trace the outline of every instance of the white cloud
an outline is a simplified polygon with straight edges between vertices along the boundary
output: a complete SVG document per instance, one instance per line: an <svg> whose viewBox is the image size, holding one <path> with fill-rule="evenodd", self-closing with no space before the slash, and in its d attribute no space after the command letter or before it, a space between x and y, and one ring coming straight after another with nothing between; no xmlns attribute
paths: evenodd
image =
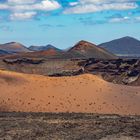
<svg viewBox="0 0 140 140"><path fill-rule="evenodd" d="M134 17L134 22L136 23L140 23L140 16L136 16L138 17Z"/></svg>
<svg viewBox="0 0 140 140"><path fill-rule="evenodd" d="M135 18L136 21L140 21L140 16L136 17Z"/></svg>
<svg viewBox="0 0 140 140"><path fill-rule="evenodd" d="M8 0L8 3L15 4L27 4L36 2L36 0Z"/></svg>
<svg viewBox="0 0 140 140"><path fill-rule="evenodd" d="M32 5L34 7L31 7L35 10L52 10L57 9L61 7L59 3L58 2L53 0L53 1L48 0L44 0L40 3L39 3Z"/></svg>
<svg viewBox="0 0 140 140"><path fill-rule="evenodd" d="M131 2L135 2L138 0L79 0L79 4L80 3L88 4L86 3L98 4L111 3L118 3Z"/></svg>
<svg viewBox="0 0 140 140"><path fill-rule="evenodd" d="M10 15L10 19L13 20L21 20L30 19L34 17L37 13L35 12L26 12L22 13L14 13Z"/></svg>
<svg viewBox="0 0 140 140"><path fill-rule="evenodd" d="M22 10L40 10L45 11L43 10L47 11L54 10L60 8L61 6L57 1L53 0L43 0L38 3L35 2L35 0L31 0L30 3L26 0L22 1L24 0L18 0L20 1L16 0L9 0L8 3L2 4L0 4L0 8L1 10L5 9L14 11L19 10L17 11ZM12 3L14 4L11 4Z"/></svg>
<svg viewBox="0 0 140 140"><path fill-rule="evenodd" d="M135 2L135 0L131 1L132 0L116 0L118 1L110 0L80 0L78 4L73 7L69 8L68 8L63 12L66 14L72 13L76 14L85 13L95 12L107 10L123 10L134 9L138 7L138 6Z"/></svg>
<svg viewBox="0 0 140 140"><path fill-rule="evenodd" d="M5 4L0 4L0 10L4 10L9 9L9 5Z"/></svg>
<svg viewBox="0 0 140 140"><path fill-rule="evenodd" d="M23 19L27 19L31 18L35 15L36 15L34 11L36 11L36 13L39 11L48 11L55 10L61 7L61 5L55 0L39 0L41 1L35 0L9 0L5 3L0 4L0 10L8 10L12 12L11 16L10 16L11 18L9 19L14 19L14 21L17 17L17 19L21 19L23 16Z"/></svg>
<svg viewBox="0 0 140 140"><path fill-rule="evenodd" d="M78 2L70 2L69 4L70 6L74 6L78 4Z"/></svg>
<svg viewBox="0 0 140 140"><path fill-rule="evenodd" d="M132 17L125 16L123 17L116 17L109 19L109 21L107 22L112 23L125 23L123 22L132 23L136 23L134 22L139 23L140 21L140 16L133 17L131 16Z"/></svg>
<svg viewBox="0 0 140 140"><path fill-rule="evenodd" d="M113 18L108 21L111 23L117 23L130 21L130 17L124 16L126 17L123 17Z"/></svg>
<svg viewBox="0 0 140 140"><path fill-rule="evenodd" d="M58 2L54 1L46 0L41 1L40 3L28 4L19 5L9 6L9 9L13 11L30 11L34 10L43 11L49 11L57 9L61 7Z"/></svg>

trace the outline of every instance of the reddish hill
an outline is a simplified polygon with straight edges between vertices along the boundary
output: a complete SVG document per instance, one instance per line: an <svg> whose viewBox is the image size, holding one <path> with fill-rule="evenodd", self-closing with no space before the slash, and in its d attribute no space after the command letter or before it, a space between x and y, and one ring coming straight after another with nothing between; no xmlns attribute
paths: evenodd
<svg viewBox="0 0 140 140"><path fill-rule="evenodd" d="M57 52L57 50L53 49L50 49L42 51L26 52L23 52L19 54L12 55L8 55L3 58L14 59L26 57L25 58L27 57L28 58L42 58L47 57L54 56L60 53L61 52Z"/></svg>
<svg viewBox="0 0 140 140"><path fill-rule="evenodd" d="M19 43L15 42L9 42L11 43L0 44L0 50L6 51L6 52L10 53L14 53L25 52L29 52L29 49L27 48L23 45Z"/></svg>
<svg viewBox="0 0 140 140"><path fill-rule="evenodd" d="M75 46L71 48L68 52L74 52L72 53L76 52L76 53L81 55L87 58L91 58L106 59L116 59L117 57L113 54L104 49L101 48L96 46L96 45L86 41L81 40L83 41L78 42Z"/></svg>
<svg viewBox="0 0 140 140"><path fill-rule="evenodd" d="M56 50L52 48L51 48L47 50L38 51L25 53L27 54L24 55L35 56L39 56L37 57L41 56L45 56L56 55L58 53L57 50Z"/></svg>

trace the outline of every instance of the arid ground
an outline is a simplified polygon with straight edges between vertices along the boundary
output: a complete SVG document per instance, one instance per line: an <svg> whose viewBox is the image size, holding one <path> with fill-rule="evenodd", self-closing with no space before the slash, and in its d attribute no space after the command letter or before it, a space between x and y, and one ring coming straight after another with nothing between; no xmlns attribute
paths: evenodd
<svg viewBox="0 0 140 140"><path fill-rule="evenodd" d="M59 77L51 77L32 74L26 74L1 70L0 73L0 119L0 140L69 140L140 140L140 101L140 87L138 86L117 85L117 84L110 83L97 76L90 74L84 74L75 76ZM114 114L120 114L118 115L112 115Z"/></svg>
<svg viewBox="0 0 140 140"><path fill-rule="evenodd" d="M14 113L0 113L0 139L3 140L139 140L140 136L140 117L138 116L129 116L109 115L89 114L85 114L77 113L79 114L71 113L72 114L67 113L63 114L59 113L60 114L46 113L16 113L12 112Z"/></svg>

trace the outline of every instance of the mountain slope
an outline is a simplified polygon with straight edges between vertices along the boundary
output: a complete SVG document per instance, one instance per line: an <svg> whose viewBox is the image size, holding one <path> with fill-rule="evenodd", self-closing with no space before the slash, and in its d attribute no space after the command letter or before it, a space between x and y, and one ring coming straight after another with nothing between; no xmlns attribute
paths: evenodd
<svg viewBox="0 0 140 140"><path fill-rule="evenodd" d="M29 50L23 45L19 43L15 42L9 42L11 43L0 44L0 50L7 51L5 52L12 53L25 52L29 52Z"/></svg>
<svg viewBox="0 0 140 140"><path fill-rule="evenodd" d="M118 39L110 41L111 42L106 42L99 45L99 46L104 48L113 53L117 55L123 56L123 55L127 56L125 55L132 56L138 56L136 55L140 56L140 41L134 38L130 37L124 37L119 39Z"/></svg>
<svg viewBox="0 0 140 140"><path fill-rule="evenodd" d="M6 51L2 50L0 50L0 51L0 55L10 54Z"/></svg>
<svg viewBox="0 0 140 140"><path fill-rule="evenodd" d="M79 42L75 45L75 46L68 50L68 52L77 53L77 54L82 56L86 58L90 58L105 59L116 59L117 57L113 54L107 51L106 50L96 46L96 45L86 41L81 41Z"/></svg>

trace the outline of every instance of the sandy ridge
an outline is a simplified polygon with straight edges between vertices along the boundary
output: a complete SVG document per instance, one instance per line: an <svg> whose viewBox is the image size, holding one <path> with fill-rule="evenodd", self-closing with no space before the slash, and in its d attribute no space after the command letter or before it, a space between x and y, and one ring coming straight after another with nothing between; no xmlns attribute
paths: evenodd
<svg viewBox="0 0 140 140"><path fill-rule="evenodd" d="M68 77L49 77L37 75L22 74L20 73L5 71L0 70L0 111L8 111L41 112L79 112L98 113L121 114L125 115L132 114L140 114L140 108L139 110L140 102L140 87L136 87L117 85L109 83L94 75L86 74L78 76Z"/></svg>

